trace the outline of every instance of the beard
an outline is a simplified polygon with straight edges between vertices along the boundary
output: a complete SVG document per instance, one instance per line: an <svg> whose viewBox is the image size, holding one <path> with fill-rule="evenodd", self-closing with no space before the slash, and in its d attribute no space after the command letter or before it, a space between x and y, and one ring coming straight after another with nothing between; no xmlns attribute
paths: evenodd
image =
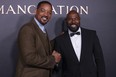
<svg viewBox="0 0 116 77"><path fill-rule="evenodd" d="M75 32L78 30L80 25L69 25L67 26L70 31Z"/></svg>

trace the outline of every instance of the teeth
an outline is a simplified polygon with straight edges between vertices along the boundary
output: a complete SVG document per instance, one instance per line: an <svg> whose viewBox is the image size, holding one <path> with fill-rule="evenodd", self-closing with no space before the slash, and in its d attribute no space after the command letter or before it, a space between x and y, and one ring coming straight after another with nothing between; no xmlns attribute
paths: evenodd
<svg viewBox="0 0 116 77"><path fill-rule="evenodd" d="M72 27L76 27L76 25L71 25Z"/></svg>
<svg viewBox="0 0 116 77"><path fill-rule="evenodd" d="M45 22L47 19L46 17L42 17L42 18Z"/></svg>

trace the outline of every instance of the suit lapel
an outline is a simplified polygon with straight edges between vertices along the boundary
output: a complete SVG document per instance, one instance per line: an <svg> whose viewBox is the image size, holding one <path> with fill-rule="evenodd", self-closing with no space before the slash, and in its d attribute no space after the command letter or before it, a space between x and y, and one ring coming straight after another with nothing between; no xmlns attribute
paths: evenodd
<svg viewBox="0 0 116 77"><path fill-rule="evenodd" d="M88 43L87 42L89 38L88 37L87 31L85 29L81 28L81 33L82 43L81 52L80 61L81 63L84 59L85 53L87 51L86 47L87 49L87 45Z"/></svg>
<svg viewBox="0 0 116 77"><path fill-rule="evenodd" d="M47 36L48 44L50 51L49 49L49 54L52 54L52 49L51 44L49 40L47 30L46 32Z"/></svg>
<svg viewBox="0 0 116 77"><path fill-rule="evenodd" d="M86 50L87 46L87 42L89 38L88 39L88 34L86 30L83 28L81 28L81 33L82 43L81 52L80 61L81 63L84 59L85 53L87 49ZM65 40L64 38L63 42L65 43L65 47L66 47L69 54L70 55L72 55L75 59L75 61L76 59L78 63L79 62L74 50L74 49L71 42L68 32L67 31L64 35Z"/></svg>
<svg viewBox="0 0 116 77"><path fill-rule="evenodd" d="M43 46L46 53L46 54L50 54L50 52L47 52L50 50L46 50L44 40L42 39L46 39L43 37L46 35L47 39L48 41L49 39L48 39L47 35L48 37L47 32L45 35L40 28L38 26L34 20L32 22L37 33L38 34ZM50 45L49 41L48 42L49 46ZM51 47L49 47L49 48L50 48Z"/></svg>
<svg viewBox="0 0 116 77"><path fill-rule="evenodd" d="M70 37L67 31L64 35L64 39L65 38L63 41L65 45L66 49L67 47L66 51L67 49L67 54L71 55L72 57L73 58L77 61L75 62L79 62L74 50L74 49L71 42Z"/></svg>

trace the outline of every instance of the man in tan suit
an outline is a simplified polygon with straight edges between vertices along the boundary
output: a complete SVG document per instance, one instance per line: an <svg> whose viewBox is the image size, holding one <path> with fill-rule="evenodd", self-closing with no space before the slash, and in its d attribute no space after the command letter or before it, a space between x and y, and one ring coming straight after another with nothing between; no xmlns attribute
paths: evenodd
<svg viewBox="0 0 116 77"><path fill-rule="evenodd" d="M47 1L43 1L39 3L38 2L36 13L34 19L28 23L23 26L20 30L18 38L18 42L20 53L19 60L17 66L16 73L16 77L50 77L52 69L54 68L55 64L59 62L61 58L60 54L59 53L54 51L52 53L52 49L48 38L47 33L44 28L45 24L48 24L46 23L50 20L52 13L52 7L51 3L50 3Z"/></svg>

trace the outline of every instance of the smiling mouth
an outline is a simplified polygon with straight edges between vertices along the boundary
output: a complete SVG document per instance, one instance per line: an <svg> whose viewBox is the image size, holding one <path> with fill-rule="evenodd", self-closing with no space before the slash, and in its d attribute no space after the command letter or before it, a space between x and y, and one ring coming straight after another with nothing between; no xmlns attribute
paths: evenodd
<svg viewBox="0 0 116 77"><path fill-rule="evenodd" d="M45 17L42 17L43 22L44 21L48 21L48 18L44 16Z"/></svg>
<svg viewBox="0 0 116 77"><path fill-rule="evenodd" d="M73 28L77 26L75 25L71 25Z"/></svg>

